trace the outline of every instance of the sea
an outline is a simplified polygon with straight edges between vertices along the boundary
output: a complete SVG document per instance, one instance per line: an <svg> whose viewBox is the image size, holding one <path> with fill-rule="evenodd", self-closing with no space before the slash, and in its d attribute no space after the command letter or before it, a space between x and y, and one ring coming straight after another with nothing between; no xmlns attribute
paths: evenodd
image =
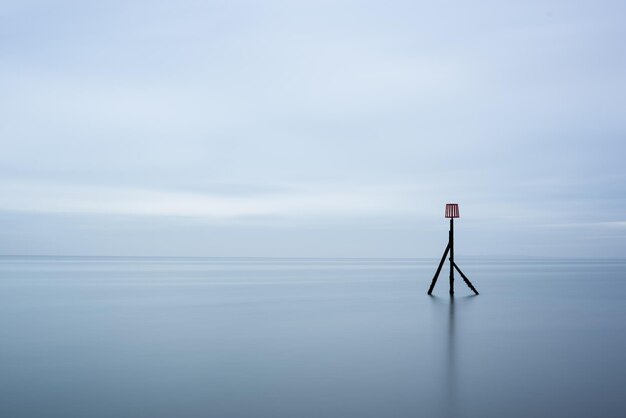
<svg viewBox="0 0 626 418"><path fill-rule="evenodd" d="M458 258L457 263L481 294L475 296L456 273L455 297L448 296L449 270L446 263L431 297L426 294L439 260L413 259L215 258L140 257L48 257L0 256L0 418L162 418L211 417L219 418L550 417L626 417L626 260L496 258Z"/></svg>

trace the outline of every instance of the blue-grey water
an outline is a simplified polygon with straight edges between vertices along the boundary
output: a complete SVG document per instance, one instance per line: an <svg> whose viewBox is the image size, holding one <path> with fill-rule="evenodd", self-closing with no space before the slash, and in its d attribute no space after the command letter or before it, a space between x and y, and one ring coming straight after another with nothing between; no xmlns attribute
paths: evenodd
<svg viewBox="0 0 626 418"><path fill-rule="evenodd" d="M431 298L425 294L438 261L401 259L265 259L0 257L0 417L134 417L214 417L221 418L342 417L622 417L626 415L626 260L459 260L459 264L482 294L473 297L459 278L454 302L447 296L447 265Z"/></svg>

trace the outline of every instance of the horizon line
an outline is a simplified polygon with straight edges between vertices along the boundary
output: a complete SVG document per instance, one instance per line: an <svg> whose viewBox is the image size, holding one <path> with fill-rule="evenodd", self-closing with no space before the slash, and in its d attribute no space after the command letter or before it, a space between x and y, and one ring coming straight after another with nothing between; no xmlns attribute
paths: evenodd
<svg viewBox="0 0 626 418"><path fill-rule="evenodd" d="M0 254L0 258L66 258L154 258L207 259L315 259L338 260L430 260L439 259L439 257L395 257L365 256L223 256L195 255L191 256L177 255L101 255L69 254ZM591 260L596 261L621 260L626 261L626 257L593 257L569 256L565 257L559 256L510 255L512 254L506 254L502 255L492 254L490 255L464 255L459 258L466 259L519 259L542 260L550 260L554 261L563 260Z"/></svg>

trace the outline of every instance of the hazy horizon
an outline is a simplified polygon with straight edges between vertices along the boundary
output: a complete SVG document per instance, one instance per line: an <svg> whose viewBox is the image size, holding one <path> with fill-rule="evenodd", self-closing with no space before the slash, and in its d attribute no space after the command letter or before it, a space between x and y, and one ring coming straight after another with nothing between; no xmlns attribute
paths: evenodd
<svg viewBox="0 0 626 418"><path fill-rule="evenodd" d="M220 260L293 260L330 261L334 260L339 261L387 261L430 262L440 260L441 257L363 257L338 256L336 257L308 255L298 256L202 256L184 255L178 256L162 254L156 255L130 255L108 254L95 255L89 254L0 254L0 258L7 259L35 259L40 258L55 259L136 259L193 260L205 260L209 261ZM544 261L557 264L561 263L582 262L586 263L621 262L626 261L626 257L583 257L529 256L510 254L483 254L479 255L465 254L455 259L461 262L490 262L499 263L532 261L537 262ZM433 264L433 273L437 265Z"/></svg>

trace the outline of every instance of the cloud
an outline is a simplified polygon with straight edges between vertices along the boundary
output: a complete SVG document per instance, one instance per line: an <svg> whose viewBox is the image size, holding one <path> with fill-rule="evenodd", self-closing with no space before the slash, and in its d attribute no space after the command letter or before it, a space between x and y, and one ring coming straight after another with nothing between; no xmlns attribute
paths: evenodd
<svg viewBox="0 0 626 418"><path fill-rule="evenodd" d="M387 187L358 187L344 188L329 186L286 188L279 192L242 194L207 193L121 187L112 187L5 181L0 183L0 192L4 197L0 204L0 210L18 212L165 216L185 216L203 218L209 220L250 219L268 217L295 218L397 215L404 215L416 211L409 205L414 191L409 188Z"/></svg>

